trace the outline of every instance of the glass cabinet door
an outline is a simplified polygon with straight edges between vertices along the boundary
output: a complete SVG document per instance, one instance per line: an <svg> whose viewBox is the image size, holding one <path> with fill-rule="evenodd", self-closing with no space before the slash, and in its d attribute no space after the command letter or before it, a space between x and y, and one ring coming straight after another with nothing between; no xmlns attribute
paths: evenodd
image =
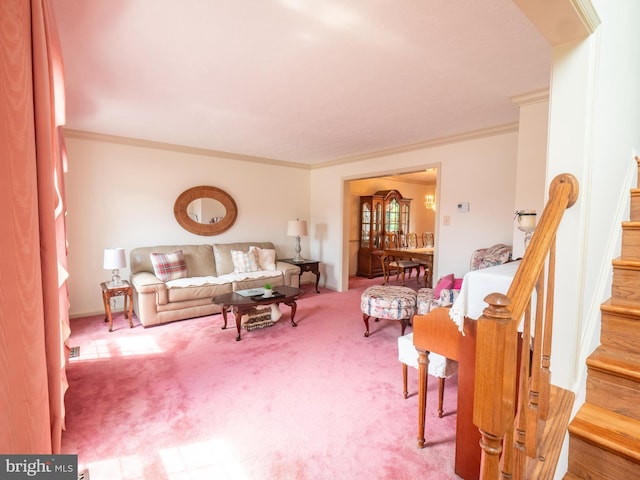
<svg viewBox="0 0 640 480"><path fill-rule="evenodd" d="M370 243L371 225L372 218L371 215L371 203L362 203L361 218L361 247L368 248Z"/></svg>
<svg viewBox="0 0 640 480"><path fill-rule="evenodd" d="M400 205L398 201L394 197L387 205L385 215L385 228L386 232L397 232L400 228Z"/></svg>
<svg viewBox="0 0 640 480"><path fill-rule="evenodd" d="M374 206L373 215L372 233L373 237L373 248L381 248L382 222L382 206L380 202L375 202Z"/></svg>
<svg viewBox="0 0 640 480"><path fill-rule="evenodd" d="M409 231L410 209L409 205L405 204L403 206L402 204L401 223L400 228L403 233L408 233Z"/></svg>

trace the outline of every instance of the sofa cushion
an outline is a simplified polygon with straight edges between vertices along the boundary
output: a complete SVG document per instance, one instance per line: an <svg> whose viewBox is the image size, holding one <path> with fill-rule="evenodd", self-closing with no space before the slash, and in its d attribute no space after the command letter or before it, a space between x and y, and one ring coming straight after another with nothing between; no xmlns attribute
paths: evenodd
<svg viewBox="0 0 640 480"><path fill-rule="evenodd" d="M167 293L168 303L185 302L200 299L209 299L211 302L215 296L232 292L232 284L228 283L222 283L218 284L212 283L206 283L201 285L191 286L176 288L168 288Z"/></svg>
<svg viewBox="0 0 640 480"><path fill-rule="evenodd" d="M237 277L233 280L233 290L235 291L253 288L263 287L265 283L269 283L274 287L285 285L283 272L277 271L259 271L262 275L258 276L256 272L241 274L230 274Z"/></svg>
<svg viewBox="0 0 640 480"><path fill-rule="evenodd" d="M272 242L234 242L236 243L218 244L214 244L212 245L215 262L216 275L218 276L231 273L234 271L234 267L232 259L231 252L233 250L248 252L251 246L256 246L262 248L274 249L275 248Z"/></svg>
<svg viewBox="0 0 640 480"><path fill-rule="evenodd" d="M164 253L152 252L150 256L155 275L161 280L166 281L183 278L187 276L187 269L182 250L178 250L170 253Z"/></svg>
<svg viewBox="0 0 640 480"><path fill-rule="evenodd" d="M147 247L137 247L130 252L130 271L132 275L141 272L155 272L150 257L150 253L154 252L159 253L168 253L178 250L182 250L187 269L187 276L216 276L217 274L212 245L203 244L201 245L167 245Z"/></svg>
<svg viewBox="0 0 640 480"><path fill-rule="evenodd" d="M251 246L249 250L250 252L255 251L259 266L261 270L276 271L276 253L275 249L270 249L262 248L255 246Z"/></svg>
<svg viewBox="0 0 640 480"><path fill-rule="evenodd" d="M234 266L234 273L241 273L252 272L260 270L258 263L256 254L254 251L244 252L236 250L232 250L231 253Z"/></svg>

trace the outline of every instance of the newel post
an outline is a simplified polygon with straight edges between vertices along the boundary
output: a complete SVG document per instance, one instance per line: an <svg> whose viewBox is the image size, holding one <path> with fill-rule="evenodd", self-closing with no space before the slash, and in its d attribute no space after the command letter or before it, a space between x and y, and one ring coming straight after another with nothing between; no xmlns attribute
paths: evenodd
<svg viewBox="0 0 640 480"><path fill-rule="evenodd" d="M505 294L493 293L484 298L488 305L483 312L483 316L478 318L473 422L479 428L481 435L480 445L482 449L480 472L480 479L498 479L500 475L500 459L502 451L502 444L505 433L513 424L515 405L517 358L517 322L512 321L510 307L511 301Z"/></svg>

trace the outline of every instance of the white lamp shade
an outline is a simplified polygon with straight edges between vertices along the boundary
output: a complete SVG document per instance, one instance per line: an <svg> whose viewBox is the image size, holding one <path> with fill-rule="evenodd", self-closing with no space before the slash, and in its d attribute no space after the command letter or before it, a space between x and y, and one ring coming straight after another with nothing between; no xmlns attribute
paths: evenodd
<svg viewBox="0 0 640 480"><path fill-rule="evenodd" d="M126 267L126 263L125 248L115 248L111 249L104 249L104 260L103 265L104 269L110 270L124 268Z"/></svg>
<svg viewBox="0 0 640 480"><path fill-rule="evenodd" d="M308 234L307 225L307 221L301 220L293 220L289 221L288 220L287 236L307 236Z"/></svg>

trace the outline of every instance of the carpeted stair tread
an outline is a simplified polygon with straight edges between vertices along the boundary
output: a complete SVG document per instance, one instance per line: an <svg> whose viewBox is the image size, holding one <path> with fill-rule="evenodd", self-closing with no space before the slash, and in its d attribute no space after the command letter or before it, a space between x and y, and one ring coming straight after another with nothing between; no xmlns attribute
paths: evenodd
<svg viewBox="0 0 640 480"><path fill-rule="evenodd" d="M640 365L640 353L637 353L615 349L600 345L587 359L588 368L597 370L631 380L640 382L640 368L637 367Z"/></svg>
<svg viewBox="0 0 640 480"><path fill-rule="evenodd" d="M585 403L569 425L569 431L571 435L579 437L587 442L626 458L640 465L640 450L638 446L640 442L640 421L628 417L591 404Z"/></svg>

